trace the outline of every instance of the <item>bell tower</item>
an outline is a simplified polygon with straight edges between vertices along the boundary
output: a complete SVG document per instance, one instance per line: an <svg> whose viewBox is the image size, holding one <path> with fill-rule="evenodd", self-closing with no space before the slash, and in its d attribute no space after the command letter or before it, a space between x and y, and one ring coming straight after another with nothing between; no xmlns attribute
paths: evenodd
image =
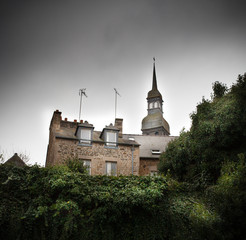
<svg viewBox="0 0 246 240"><path fill-rule="evenodd" d="M149 91L147 96L148 114L142 121L142 131L143 135L170 135L169 125L167 121L163 118L163 102L161 93L158 90L157 86L157 82L155 66L155 59L154 57L153 70L152 89Z"/></svg>

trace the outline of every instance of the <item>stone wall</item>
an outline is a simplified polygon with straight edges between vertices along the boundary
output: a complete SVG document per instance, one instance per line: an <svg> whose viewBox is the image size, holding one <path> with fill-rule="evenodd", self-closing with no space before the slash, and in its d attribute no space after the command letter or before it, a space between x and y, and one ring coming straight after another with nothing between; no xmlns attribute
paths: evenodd
<svg viewBox="0 0 246 240"><path fill-rule="evenodd" d="M78 124L76 120L73 122L67 121L67 117L63 120L62 120L60 111L56 110L53 115L50 126L50 131L49 142L47 151L46 166L52 166L62 164L68 159L78 158L84 160L90 160L91 166L91 175L106 175L106 162L110 162L117 163L117 175L132 175L132 144L120 143L117 148L106 148L103 141L94 141L91 146L87 146L79 145L79 142L74 135ZM139 146L135 146L133 153L133 175L139 175L140 160L139 159ZM116 124L120 131L119 137L122 137L122 125L123 119L116 119Z"/></svg>
<svg viewBox="0 0 246 240"><path fill-rule="evenodd" d="M65 139L59 138L55 138L55 145L53 149L54 150L53 161L51 165L63 164L66 159L78 157L79 159L86 160L91 160L91 175L102 175L106 174L106 162L117 162L117 175L131 175L132 171L132 150L131 146L123 145L119 145L117 149L110 148L106 148L103 143L98 143L94 142L91 146L86 146L78 145L78 141L74 140ZM134 166L134 175L139 175L139 148L135 147L133 156L134 162L133 160Z"/></svg>
<svg viewBox="0 0 246 240"><path fill-rule="evenodd" d="M158 171L157 167L159 163L159 159L140 159L140 163L139 174L141 176L146 176L151 174L151 172L156 172Z"/></svg>

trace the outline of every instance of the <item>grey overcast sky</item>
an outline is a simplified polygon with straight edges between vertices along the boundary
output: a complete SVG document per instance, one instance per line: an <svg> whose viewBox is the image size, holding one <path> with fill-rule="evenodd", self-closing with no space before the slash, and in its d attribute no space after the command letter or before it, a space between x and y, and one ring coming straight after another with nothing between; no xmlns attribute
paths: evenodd
<svg viewBox="0 0 246 240"><path fill-rule="evenodd" d="M156 68L158 87L164 99L164 117L169 123L172 135L178 135L182 128L190 129L190 115L202 97L209 98L212 91L212 82L219 81L231 86L239 74L246 72L246 0L86 0L35 1L31 0L1 0L0 7L0 109L1 114L0 135L0 151L4 153L6 161L15 152L21 152L30 156L30 164L36 163L45 165L50 120L55 109L62 111L62 116L71 120L78 119L79 111L79 88L86 88L87 98L83 98L82 119L94 124L95 130L102 130L104 126L114 122L114 87L119 91L117 117L123 118L123 132L141 134L141 122L147 113L146 96L152 85L152 77L153 57L156 56Z"/></svg>

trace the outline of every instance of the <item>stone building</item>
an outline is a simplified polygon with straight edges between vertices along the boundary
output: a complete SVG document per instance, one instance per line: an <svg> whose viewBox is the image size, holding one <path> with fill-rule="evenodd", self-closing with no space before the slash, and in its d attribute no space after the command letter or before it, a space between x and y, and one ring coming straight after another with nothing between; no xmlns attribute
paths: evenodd
<svg viewBox="0 0 246 240"><path fill-rule="evenodd" d="M115 119L115 125L109 124L111 125L105 127L102 131L95 131L93 125L82 121L80 123L67 121L67 119L62 120L60 111L56 110L53 115L50 126L50 132L48 149L47 151L46 166L62 164L68 159L78 158L82 160L87 167L90 174L93 175L132 175L130 174L139 175L139 144L135 141L122 138L122 119Z"/></svg>
<svg viewBox="0 0 246 240"><path fill-rule="evenodd" d="M93 125L82 121L78 123L77 121L71 122L66 119L62 120L61 112L57 110L54 113L50 125L50 131L46 162L46 166L50 166L59 164L63 164L66 159L77 157L83 161L91 175L145 175L153 175L157 173L157 167L160 155L165 149L168 143L175 138L171 136L168 122L163 117L163 101L162 96L158 90L157 85L156 72L154 63L153 70L152 90L148 92L147 99L148 106L147 115L142 121L142 135L130 134L123 134L123 119L116 118L115 123L105 127L102 131L95 131Z"/></svg>

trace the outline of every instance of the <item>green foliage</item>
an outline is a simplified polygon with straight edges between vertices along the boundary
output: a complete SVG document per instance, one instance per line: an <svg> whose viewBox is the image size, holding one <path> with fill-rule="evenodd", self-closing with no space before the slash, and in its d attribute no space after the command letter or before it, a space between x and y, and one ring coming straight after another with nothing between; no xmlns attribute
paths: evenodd
<svg viewBox="0 0 246 240"><path fill-rule="evenodd" d="M47 168L32 167L18 168L11 166L0 165L0 194L1 198L0 217L0 239L7 239L96 239L157 239L183 239L184 235L188 239L206 239L202 236L215 236L217 231L215 227L218 220L216 213L198 196L191 194L189 186L168 178L160 176L150 177L124 176L117 177L101 176L92 176L76 171L72 171L66 166ZM199 236L202 230L203 235Z"/></svg>
<svg viewBox="0 0 246 240"><path fill-rule="evenodd" d="M224 162L221 171L221 175L218 180L216 185L210 187L207 191L210 198L216 210L220 215L222 219L223 225L223 231L224 239L245 239L246 233L245 225L246 219L246 160L244 154L239 154L237 162L228 160Z"/></svg>
<svg viewBox="0 0 246 240"><path fill-rule="evenodd" d="M201 103L198 104L195 112L191 115L192 123L190 131L182 132L179 137L169 144L165 153L161 155L159 170L167 175L169 179L173 178L177 181L176 186L188 186L189 191L184 197L181 191L173 201L178 217L182 216L180 222L180 227L184 233L185 237L190 239L186 231L190 226L191 239L200 239L196 235L199 230L203 239L246 239L246 231L245 227L246 217L246 160L245 160L246 148L246 74L238 77L237 82L228 91L225 85L217 82L213 85L214 94L211 101L203 98ZM185 220L184 216L189 216L189 220ZM180 210L183 214L178 214ZM192 232L195 227L196 231Z"/></svg>
<svg viewBox="0 0 246 240"><path fill-rule="evenodd" d="M170 142L166 151L165 154L162 154L160 160L159 171L171 174L171 176L180 181L184 180L186 174L187 174L188 170L185 166L189 165L188 163L184 164L184 162L180 161L181 159L184 161L188 161L190 160L189 155L190 157L190 136L188 132L183 131L180 133L180 137Z"/></svg>
<svg viewBox="0 0 246 240"><path fill-rule="evenodd" d="M83 173L86 173L87 171L86 167L84 165L82 160L78 158L70 158L66 160L65 163L68 168L72 171Z"/></svg>
<svg viewBox="0 0 246 240"><path fill-rule="evenodd" d="M213 82L213 86L212 86L214 98L219 98L223 96L224 96L224 95L226 92L228 90L226 85L217 81L214 84Z"/></svg>
<svg viewBox="0 0 246 240"><path fill-rule="evenodd" d="M237 83L232 86L231 90L227 92L226 86L218 82L213 83L214 97L211 101L203 99L197 106L196 112L191 114L192 124L190 131L182 133L178 139L170 143L165 153L161 156L160 171L165 173L169 172L174 177L179 180L196 183L200 187L205 187L211 184L214 184L220 175L221 166L226 158L237 161L237 153L246 153L246 110L245 106L246 100L246 74L239 77Z"/></svg>

